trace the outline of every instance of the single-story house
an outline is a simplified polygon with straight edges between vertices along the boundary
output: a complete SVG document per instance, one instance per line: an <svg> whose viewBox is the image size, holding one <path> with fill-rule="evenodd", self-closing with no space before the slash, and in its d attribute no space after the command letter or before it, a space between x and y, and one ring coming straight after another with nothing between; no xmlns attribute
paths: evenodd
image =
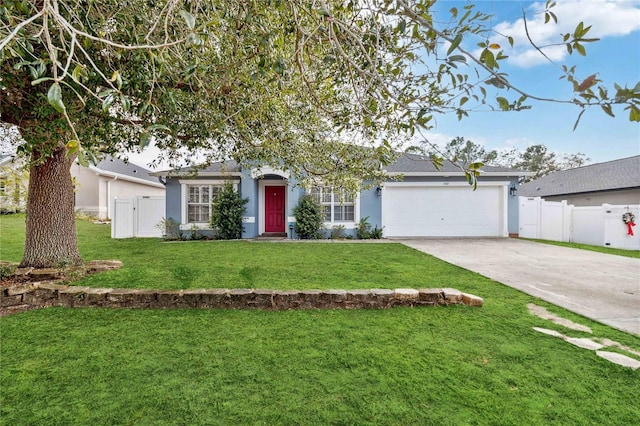
<svg viewBox="0 0 640 426"><path fill-rule="evenodd" d="M117 198L129 198L137 196L165 196L165 188L158 178L150 175L150 170L132 163L126 163L119 159L108 157L97 164L84 167L77 163L72 166L71 171L75 186L75 211L103 219L111 219L112 199Z"/></svg>
<svg viewBox="0 0 640 426"><path fill-rule="evenodd" d="M234 161L213 164L195 174L191 169L150 173L166 179L166 218L178 222L183 231L194 228L207 229L210 216L211 202L224 183L230 180L243 197L249 199L246 212L243 238L253 238L264 234L281 233L295 239L293 210L301 196L307 193L314 195L323 207L326 227L329 231L336 225L344 226L346 234L353 233L361 218L366 218L371 225L383 228L383 237L506 237L518 233L518 207L517 186L519 178L530 173L501 167L486 166L475 191L467 182L463 172L452 164L446 164L438 171L429 159L418 155L404 154L385 171L390 178L382 186L361 190L355 197L349 198L335 192L329 187L302 188L288 172L267 167L242 167ZM402 174L399 180L390 179Z"/></svg>
<svg viewBox="0 0 640 426"><path fill-rule="evenodd" d="M620 205L640 205L640 155L556 172L524 184L519 187L520 196L533 197L540 197L548 201L559 201L566 200L568 204L579 206L598 206L603 204Z"/></svg>

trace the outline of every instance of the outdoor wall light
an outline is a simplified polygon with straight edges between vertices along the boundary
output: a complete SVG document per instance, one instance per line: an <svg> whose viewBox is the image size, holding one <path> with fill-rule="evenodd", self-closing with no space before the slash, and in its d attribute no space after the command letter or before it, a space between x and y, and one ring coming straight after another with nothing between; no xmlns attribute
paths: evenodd
<svg viewBox="0 0 640 426"><path fill-rule="evenodd" d="M381 187L377 187L376 190L376 196L379 197L380 197L382 192L382 188Z"/></svg>
<svg viewBox="0 0 640 426"><path fill-rule="evenodd" d="M512 185L509 190L510 195L512 196L516 196L518 192L517 187L514 185Z"/></svg>

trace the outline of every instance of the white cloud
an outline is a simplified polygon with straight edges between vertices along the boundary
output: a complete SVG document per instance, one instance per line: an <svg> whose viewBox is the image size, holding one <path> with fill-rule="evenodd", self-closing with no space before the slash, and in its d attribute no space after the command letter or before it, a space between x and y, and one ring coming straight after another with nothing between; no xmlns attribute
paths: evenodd
<svg viewBox="0 0 640 426"><path fill-rule="evenodd" d="M552 10L558 18L558 23L544 23L544 2L533 3L526 12L527 16L527 26L532 39L538 47L563 41L560 34L573 33L576 27L580 22L584 22L585 26L592 25L592 30L584 37L591 38L600 38L627 35L640 29L640 1L636 0L560 0ZM510 56L509 60L512 64L522 67L529 67L537 65L546 61L529 43L526 36L523 19L521 18L513 22L502 22L496 26L495 30L502 34L512 36L514 40L514 48L505 48L505 53ZM559 61L568 55L566 47L562 46L555 46L542 49L552 60Z"/></svg>

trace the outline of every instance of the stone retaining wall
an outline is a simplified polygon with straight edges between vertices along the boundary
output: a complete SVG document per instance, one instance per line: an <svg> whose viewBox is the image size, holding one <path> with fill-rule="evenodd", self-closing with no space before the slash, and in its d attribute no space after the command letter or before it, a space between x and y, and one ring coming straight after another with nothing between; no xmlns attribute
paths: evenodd
<svg viewBox="0 0 640 426"><path fill-rule="evenodd" d="M483 302L482 298L450 288L418 289L327 290L284 291L256 289L198 289L169 291L163 290L96 288L64 285L48 282L40 282L2 288L0 292L0 307L14 307L18 306L39 307L55 306L74 307L143 308L202 308L282 310L295 309L356 309L360 308L379 309L397 306L429 306L459 304L474 306L482 306Z"/></svg>

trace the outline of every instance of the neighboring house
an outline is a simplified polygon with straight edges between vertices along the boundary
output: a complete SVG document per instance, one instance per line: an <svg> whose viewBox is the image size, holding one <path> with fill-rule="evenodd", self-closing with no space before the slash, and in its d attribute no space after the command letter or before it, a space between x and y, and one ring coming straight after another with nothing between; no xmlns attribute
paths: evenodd
<svg viewBox="0 0 640 426"><path fill-rule="evenodd" d="M12 156L2 156L0 159L0 213L7 213L22 212L26 210L26 204L28 191L29 173L23 161Z"/></svg>
<svg viewBox="0 0 640 426"><path fill-rule="evenodd" d="M519 187L519 195L529 197L541 197L548 201L558 201L565 200L570 204L577 206L598 206L603 204L622 205L640 205L640 155L612 161L600 163L562 171L555 172L533 181L524 184Z"/></svg>
<svg viewBox="0 0 640 426"><path fill-rule="evenodd" d="M117 159L108 157L96 165L91 165L84 167L76 163L72 166L71 171L74 181L76 191L75 196L75 211L104 219L111 219L112 199L117 198L131 198L137 196L165 196L165 188L158 178L150 175L150 171L140 166Z"/></svg>
<svg viewBox="0 0 640 426"><path fill-rule="evenodd" d="M190 169L151 173L166 178L166 217L177 221L183 230L208 228L212 200L225 182L231 181L243 198L248 198L243 238L252 238L262 234L279 233L295 238L292 228L295 221L292 211L305 191L315 196L323 206L326 227L329 231L336 225L344 225L347 234L353 234L360 220L366 218L372 226L382 227L384 237L430 236L435 237L465 237L470 236L505 237L518 233L518 203L516 188L519 177L529 175L525 172L504 168L486 166L475 191L467 182L463 172L451 164L446 164L437 171L431 161L418 155L404 154L397 162L389 166L386 171L390 178L400 174L404 176L401 180L390 180L380 187L363 190L351 198L335 192L329 187L301 188L289 173L267 167L244 168L232 161L214 164L196 174Z"/></svg>

